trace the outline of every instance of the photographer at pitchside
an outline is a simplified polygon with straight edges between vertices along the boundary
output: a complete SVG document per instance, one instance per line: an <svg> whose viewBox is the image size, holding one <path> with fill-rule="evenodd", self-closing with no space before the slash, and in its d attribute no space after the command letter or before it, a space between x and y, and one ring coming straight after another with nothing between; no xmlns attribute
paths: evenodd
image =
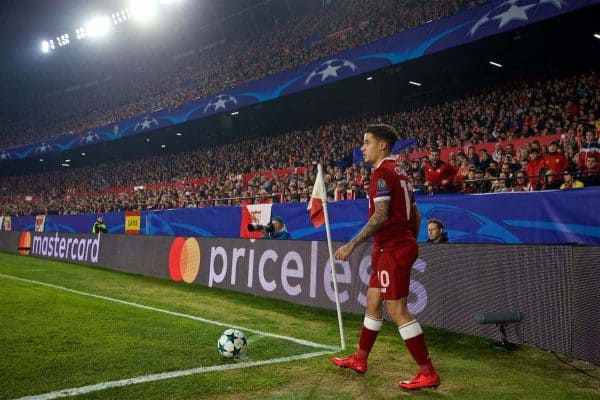
<svg viewBox="0 0 600 400"><path fill-rule="evenodd" d="M252 223L247 225L250 232L257 231L264 231L264 235L263 238L268 239L277 239L290 240L291 236L285 226L285 222L281 216L277 216L272 219L272 221L266 225L256 224Z"/></svg>

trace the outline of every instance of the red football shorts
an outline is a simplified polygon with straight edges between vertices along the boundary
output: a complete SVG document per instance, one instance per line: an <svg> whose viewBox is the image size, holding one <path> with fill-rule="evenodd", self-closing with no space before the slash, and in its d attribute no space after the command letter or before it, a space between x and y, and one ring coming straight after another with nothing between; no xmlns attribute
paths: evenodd
<svg viewBox="0 0 600 400"><path fill-rule="evenodd" d="M369 288L379 288L383 299L390 300L396 300L404 297L408 297L410 281L410 272L412 267L418 256L418 245L415 243L409 243L394 249L385 249L382 251L378 248L373 250L372 257L372 270L369 283Z"/></svg>

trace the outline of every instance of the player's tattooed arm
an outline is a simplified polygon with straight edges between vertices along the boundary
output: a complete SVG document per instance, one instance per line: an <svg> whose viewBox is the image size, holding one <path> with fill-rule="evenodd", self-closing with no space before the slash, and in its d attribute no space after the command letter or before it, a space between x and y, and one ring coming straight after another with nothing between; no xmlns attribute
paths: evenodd
<svg viewBox="0 0 600 400"><path fill-rule="evenodd" d="M384 200L375 202L375 210L373 214L363 229L359 233L359 234L352 239L351 242L354 248L364 242L381 228L384 224L388 218L389 210L389 200Z"/></svg>
<svg viewBox="0 0 600 400"><path fill-rule="evenodd" d="M383 200L381 201L375 202L375 211L363 229L359 233L358 235L345 245L337 249L334 255L334 258L340 260L346 260L356 247L365 241L383 226L388 217L389 209L389 200Z"/></svg>

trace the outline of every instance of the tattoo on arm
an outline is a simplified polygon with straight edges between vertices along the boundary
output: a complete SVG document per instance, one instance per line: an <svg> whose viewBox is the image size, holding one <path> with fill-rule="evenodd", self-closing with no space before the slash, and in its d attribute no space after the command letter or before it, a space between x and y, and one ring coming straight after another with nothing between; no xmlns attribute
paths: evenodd
<svg viewBox="0 0 600 400"><path fill-rule="evenodd" d="M364 228L360 231L358 235L354 237L351 241L354 247L359 245L364 242L381 228L384 224L388 218L389 208L389 201L383 201L375 202L375 211L368 221Z"/></svg>

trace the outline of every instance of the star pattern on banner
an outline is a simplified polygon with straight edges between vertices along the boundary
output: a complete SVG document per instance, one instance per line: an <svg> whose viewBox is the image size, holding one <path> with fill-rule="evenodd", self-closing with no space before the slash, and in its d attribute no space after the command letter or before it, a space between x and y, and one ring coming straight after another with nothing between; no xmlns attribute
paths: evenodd
<svg viewBox="0 0 600 400"><path fill-rule="evenodd" d="M343 59L332 59L323 63L318 67L314 70L310 74L305 81L305 84L308 85L312 79L312 78L320 75L321 77L320 81L322 82L329 78L339 78L338 71L342 68L348 68L353 71L356 71L358 67L353 63L347 60Z"/></svg>
<svg viewBox="0 0 600 400"><path fill-rule="evenodd" d="M499 19L500 21L499 28L501 28L513 20L522 20L526 21L529 19L525 11L536 6L534 4L523 6L518 6L513 4L507 11L492 18L493 19Z"/></svg>
<svg viewBox="0 0 600 400"><path fill-rule="evenodd" d="M238 100L234 97L228 94L219 94L212 99L206 106L204 109L204 114L211 109L215 112L219 110L226 110L228 105L238 105Z"/></svg>
<svg viewBox="0 0 600 400"><path fill-rule="evenodd" d="M497 6L491 11L489 11L478 20L474 24L469 31L468 36L475 36L476 32L485 25L491 22L499 21L497 29L498 31L513 21L529 21L528 11L543 4L549 4L560 10L569 3L565 0L538 0L526 2L524 4L524 0L507 0ZM494 10L507 8L502 12L494 15L490 17L491 14L497 12Z"/></svg>

